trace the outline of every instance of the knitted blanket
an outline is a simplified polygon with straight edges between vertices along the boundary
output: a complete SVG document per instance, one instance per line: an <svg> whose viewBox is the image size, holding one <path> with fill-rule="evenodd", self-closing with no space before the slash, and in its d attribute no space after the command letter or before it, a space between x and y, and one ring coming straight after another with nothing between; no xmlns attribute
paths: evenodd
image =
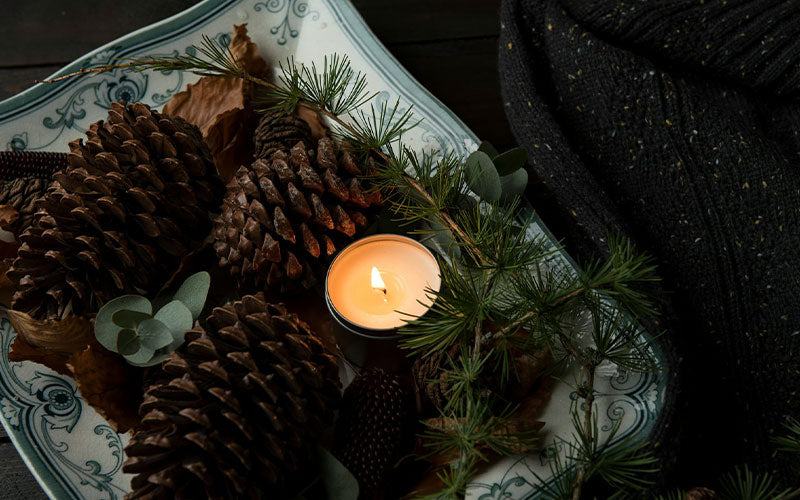
<svg viewBox="0 0 800 500"><path fill-rule="evenodd" d="M608 230L630 236L639 247L657 258L669 301L662 340L671 357L670 374L681 373L668 387L669 399L651 444L662 460L664 475L671 470L684 486L706 484L739 463L776 473L787 482L793 479L784 455L776 452L770 438L782 434L787 414L800 418L800 208L800 1L755 0L505 0L502 9L499 68L506 113L518 143L527 149L534 173L545 183L557 205L547 223L567 237L568 251L581 257L604 252Z"/></svg>

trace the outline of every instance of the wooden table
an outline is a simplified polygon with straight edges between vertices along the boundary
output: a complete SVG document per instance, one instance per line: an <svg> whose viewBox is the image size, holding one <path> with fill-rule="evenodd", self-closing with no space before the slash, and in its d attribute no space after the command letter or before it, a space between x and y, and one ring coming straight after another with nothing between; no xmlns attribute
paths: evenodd
<svg viewBox="0 0 800 500"><path fill-rule="evenodd" d="M460 117L479 137L490 141L501 150L514 145L502 108L496 66L499 0L352 0L376 35L405 67L429 90ZM15 3L0 19L0 101L30 87L34 79L42 78L89 51L124 34L172 15L194 5L195 0L143 0L116 2L105 0L37 0ZM46 497L24 465L5 433L0 429L0 497L34 500Z"/></svg>

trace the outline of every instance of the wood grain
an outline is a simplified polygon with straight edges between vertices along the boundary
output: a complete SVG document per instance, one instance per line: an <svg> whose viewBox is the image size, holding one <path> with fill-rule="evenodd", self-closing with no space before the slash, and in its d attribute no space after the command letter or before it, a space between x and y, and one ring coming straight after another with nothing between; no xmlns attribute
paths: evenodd
<svg viewBox="0 0 800 500"><path fill-rule="evenodd" d="M497 37L499 29L498 18L499 0L351 0L377 37L385 44L420 42L485 37Z"/></svg>
<svg viewBox="0 0 800 500"><path fill-rule="evenodd" d="M32 1L2 2L14 5L9 9L4 9L0 42L0 67L24 67L34 65L63 65L99 46L134 30L170 16L195 4L196 0L147 0L123 1L76 0L38 0Z"/></svg>
<svg viewBox="0 0 800 500"><path fill-rule="evenodd" d="M18 499L33 500L46 499L47 497L37 483L26 466L22 461L13 445L9 441L0 442L0 497L8 499ZM6 436L3 440L8 440Z"/></svg>
<svg viewBox="0 0 800 500"><path fill-rule="evenodd" d="M63 66L61 63L56 65L48 65L17 68L0 68L0 100L7 98L25 90L34 85L35 80L44 78L52 74Z"/></svg>

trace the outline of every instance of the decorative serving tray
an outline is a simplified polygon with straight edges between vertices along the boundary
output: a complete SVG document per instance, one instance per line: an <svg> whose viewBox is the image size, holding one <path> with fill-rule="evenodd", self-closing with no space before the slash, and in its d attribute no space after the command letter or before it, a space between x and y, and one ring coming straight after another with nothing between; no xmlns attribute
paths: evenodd
<svg viewBox="0 0 800 500"><path fill-rule="evenodd" d="M404 137L404 143L417 150L452 150L463 155L477 148L478 139L459 119L407 73L368 28L355 9L345 0L206 0L184 12L130 34L93 51L57 72L54 77L130 56L191 53L204 34L226 43L231 38L233 25L245 23L263 58L273 65L291 55L299 62L321 61L324 55L336 52L349 56L355 69L366 73L371 91L378 92L377 102L399 100L403 109L413 105L415 116L424 121ZM33 362L8 362L8 349L16 333L5 318L0 323L0 420L30 470L51 498L117 499L130 490L130 476L121 472L128 435L118 434L81 398L74 381ZM90 124L105 117L112 100L141 101L157 109L198 77L177 72L136 73L116 71L108 73L36 86L0 103L0 149L67 151L67 142L81 136ZM620 428L615 440L634 435L646 440L664 403L665 377L658 373L643 374L624 372L611 367L600 374L596 402L601 432L608 433L616 423ZM502 460L474 479L466 498L481 500L534 498L535 475L549 477L548 457L565 450L550 445L538 454ZM540 419L546 422L544 440L549 443L554 436L568 437L572 430L568 409L577 396L569 385L560 382ZM528 229L530 236L545 235L554 243L546 229L536 218ZM565 254L559 254L553 264L574 270L574 265ZM653 344L655 357L663 365L663 358Z"/></svg>

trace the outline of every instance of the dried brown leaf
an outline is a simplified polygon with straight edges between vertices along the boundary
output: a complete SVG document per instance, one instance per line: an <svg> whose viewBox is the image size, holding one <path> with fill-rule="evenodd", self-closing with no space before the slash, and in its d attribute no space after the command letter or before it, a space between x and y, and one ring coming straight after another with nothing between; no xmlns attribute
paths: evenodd
<svg viewBox="0 0 800 500"><path fill-rule="evenodd" d="M719 500L719 497L715 491L705 487L696 487L686 492L685 496L685 500Z"/></svg>
<svg viewBox="0 0 800 500"><path fill-rule="evenodd" d="M70 315L61 320L43 319L44 320L35 319L23 312L9 309L5 311L10 321L18 333L18 338L24 339L30 346L50 352L71 354L85 349L88 344L94 341L93 329L90 320L82 316Z"/></svg>
<svg viewBox="0 0 800 500"><path fill-rule="evenodd" d="M14 230L14 225L17 221L19 217L19 212L11 205L0 205L0 260L7 260L11 261L16 257L19 246ZM9 282L5 278L5 273L9 266L3 265L0 271L5 282ZM0 290L6 283L0 281Z"/></svg>
<svg viewBox="0 0 800 500"><path fill-rule="evenodd" d="M63 375L71 375L71 372L65 364L71 355L66 353L46 350L30 345L23 337L17 335L10 347L8 355L8 359L14 362L29 361L41 364Z"/></svg>
<svg viewBox="0 0 800 500"><path fill-rule="evenodd" d="M305 121L309 125L313 139L317 141L321 138L328 135L328 128L323 123L317 113L307 108L301 106L297 108L297 116Z"/></svg>
<svg viewBox="0 0 800 500"><path fill-rule="evenodd" d="M12 297L15 290L15 285L6 275L7 272L14 260L14 257L0 259L0 306L5 307L10 307Z"/></svg>
<svg viewBox="0 0 800 500"><path fill-rule="evenodd" d="M19 212L11 205L5 204L7 205L0 205L0 228L7 229L11 228L16 221L18 220L19 216Z"/></svg>
<svg viewBox="0 0 800 500"><path fill-rule="evenodd" d="M199 127L210 149L218 170L224 181L228 182L240 165L249 163L253 152L252 138L258 118L250 105L253 96L254 86L250 83L238 78L229 78L203 77L198 82L188 85L186 90L175 95L164 107L163 113L174 116L179 116ZM257 46L252 42L247 34L246 24L234 26L234 33L229 47L237 60L249 74L262 78L267 78L269 71L266 62L259 56Z"/></svg>
<svg viewBox="0 0 800 500"><path fill-rule="evenodd" d="M516 352L513 357L513 368L514 373L504 392L506 398L512 401L517 401L522 399L535 390L543 375L553 364L552 354L548 348L544 348L532 354L520 351Z"/></svg>
<svg viewBox="0 0 800 500"><path fill-rule="evenodd" d="M191 275L197 272L204 271L214 271L209 269L209 262L216 262L216 256L212 248L212 244L214 240L213 233L210 233L200 245L189 253L182 257L176 270L162 286L156 295L161 296L167 292L176 292L182 282Z"/></svg>
<svg viewBox="0 0 800 500"><path fill-rule="evenodd" d="M122 357L105 349L95 341L80 352L74 353L67 362L82 397L118 432L125 432L139 425L138 407L142 400L142 376L143 370L127 364Z"/></svg>

